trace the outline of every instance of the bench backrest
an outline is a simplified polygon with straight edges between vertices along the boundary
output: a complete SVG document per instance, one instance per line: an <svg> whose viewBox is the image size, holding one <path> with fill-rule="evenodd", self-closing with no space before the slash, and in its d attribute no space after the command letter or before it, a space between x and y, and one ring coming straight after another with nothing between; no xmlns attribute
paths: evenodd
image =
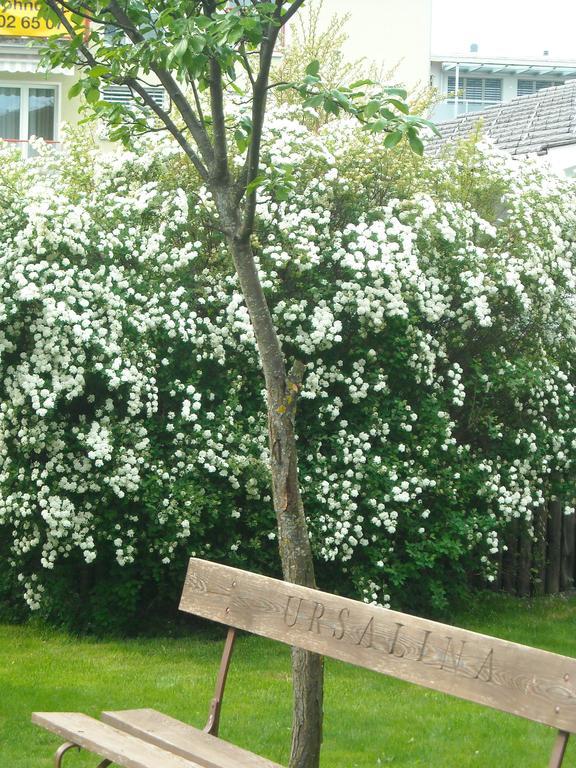
<svg viewBox="0 0 576 768"><path fill-rule="evenodd" d="M548 725L569 733L576 733L576 659L555 654L311 589L192 557L189 564L180 606L181 610L256 634L363 667Z"/></svg>

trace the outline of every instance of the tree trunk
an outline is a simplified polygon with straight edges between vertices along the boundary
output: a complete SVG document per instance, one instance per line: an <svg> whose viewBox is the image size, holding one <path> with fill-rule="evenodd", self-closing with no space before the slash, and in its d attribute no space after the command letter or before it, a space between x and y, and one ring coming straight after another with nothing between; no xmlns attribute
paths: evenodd
<svg viewBox="0 0 576 768"><path fill-rule="evenodd" d="M312 555L305 516L298 483L297 455L294 430L293 411L284 411L285 404L273 403L271 408L269 400L269 431L273 495L279 534L279 544L284 576L287 581L311 587L315 586ZM293 683L293 717L290 768L318 768L322 738L323 662L322 657L298 648L292 648ZM287 379L288 389L296 384L293 380Z"/></svg>
<svg viewBox="0 0 576 768"><path fill-rule="evenodd" d="M277 520L279 548L284 578L290 582L309 587L316 587L311 546L299 486L296 442L294 423L299 391L305 367L297 362L288 376L282 351L258 275L250 243L230 236L228 241L255 334L266 385L271 474L273 501ZM318 768L322 737L323 661L319 655L294 648L292 652L293 684L294 700L290 768ZM219 206L222 219L234 219L234 212Z"/></svg>

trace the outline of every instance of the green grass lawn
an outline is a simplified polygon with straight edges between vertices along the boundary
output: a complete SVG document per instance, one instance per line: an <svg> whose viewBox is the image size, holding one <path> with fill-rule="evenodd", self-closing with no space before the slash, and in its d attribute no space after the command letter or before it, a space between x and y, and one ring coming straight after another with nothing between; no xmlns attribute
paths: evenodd
<svg viewBox="0 0 576 768"><path fill-rule="evenodd" d="M118 641L81 640L33 626L0 626L0 768L49 768L59 739L29 723L32 710L80 711L97 716L102 709L153 707L198 726L204 725L223 641L203 632L184 639L165 638ZM465 768L472 765L487 768L544 768L555 736L551 729L328 659L326 665L325 724L322 768L366 768L376 766L426 766L430 768ZM248 635L239 640L229 680L220 735L283 764L287 763L290 735L290 679L289 648ZM453 621L460 626L576 657L576 597L518 601L487 594ZM94 767L98 762L92 755L71 753L65 757L65 767ZM565 766L576 766L576 743L569 745Z"/></svg>

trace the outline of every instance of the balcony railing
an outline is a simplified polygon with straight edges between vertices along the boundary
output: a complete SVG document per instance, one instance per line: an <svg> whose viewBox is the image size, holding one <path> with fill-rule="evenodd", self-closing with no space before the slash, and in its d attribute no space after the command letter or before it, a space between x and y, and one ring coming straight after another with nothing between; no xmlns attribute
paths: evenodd
<svg viewBox="0 0 576 768"><path fill-rule="evenodd" d="M23 157L27 158L37 155L37 153L31 145L31 140L15 139L0 139L1 141L20 146ZM55 151L59 151L61 147L61 142L53 140L41 139L46 144L50 146Z"/></svg>
<svg viewBox="0 0 576 768"><path fill-rule="evenodd" d="M437 122L442 122L451 120L461 114L466 114L481 111L488 108L502 103L501 101L473 100L459 99L457 102L453 99L437 105L433 112L432 119Z"/></svg>

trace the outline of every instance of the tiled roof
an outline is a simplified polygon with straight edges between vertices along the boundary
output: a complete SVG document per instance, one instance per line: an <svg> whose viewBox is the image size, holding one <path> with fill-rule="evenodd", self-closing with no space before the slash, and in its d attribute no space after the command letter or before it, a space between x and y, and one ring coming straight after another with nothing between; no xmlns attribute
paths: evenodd
<svg viewBox="0 0 576 768"><path fill-rule="evenodd" d="M565 85L543 89L534 94L518 97L508 102L495 105L479 112L464 114L451 121L437 124L441 135L430 140L427 145L428 152L435 155L443 145L458 139L467 137L481 120L483 133L493 139L498 146L514 155L522 155L542 152L551 147L576 143L576 81L571 81Z"/></svg>

